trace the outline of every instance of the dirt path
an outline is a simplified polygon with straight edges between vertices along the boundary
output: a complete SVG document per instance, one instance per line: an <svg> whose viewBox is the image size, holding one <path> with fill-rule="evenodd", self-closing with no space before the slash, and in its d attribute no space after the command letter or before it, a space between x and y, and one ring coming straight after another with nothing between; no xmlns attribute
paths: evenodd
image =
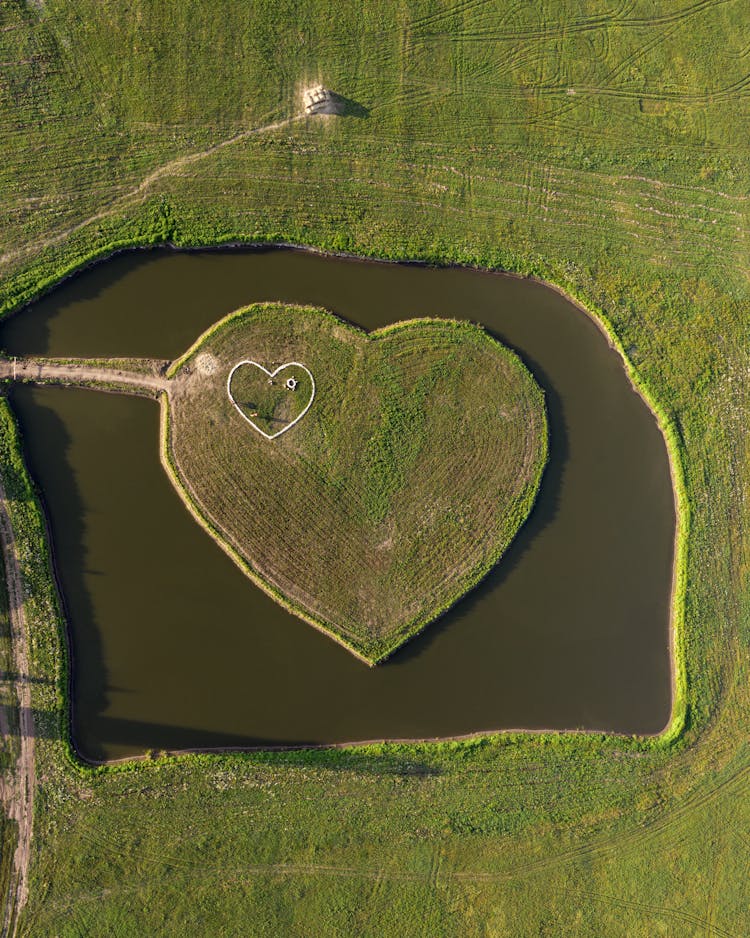
<svg viewBox="0 0 750 938"><path fill-rule="evenodd" d="M35 783L34 740L35 732L32 712L30 683L22 678L29 673L28 634L24 608L23 583L3 484L0 478L0 543L3 551L8 589L9 614L14 670L16 674L15 687L19 710L20 750L14 776L5 786L5 808L18 825L18 841L13 860L8 893L4 908L1 935L5 938L15 933L16 921L28 898L28 873L32 832Z"/></svg>
<svg viewBox="0 0 750 938"><path fill-rule="evenodd" d="M109 366L103 363L91 363L84 361L59 361L25 358L21 359L0 359L0 379L12 379L20 381L38 383L55 383L86 386L99 385L105 388L118 387L132 388L132 392L155 396L162 391L166 391L169 383L164 374L168 362L150 361L143 360L143 369L132 370L122 367L115 361Z"/></svg>
<svg viewBox="0 0 750 938"><path fill-rule="evenodd" d="M300 113L287 118L258 127L246 130L197 152L175 159L158 168L147 176L133 189L117 197L104 208L80 222L65 229L49 237L0 255L0 267L40 252L67 239L80 230L91 224L102 220L117 210L145 198L148 191L158 180L174 174L185 167L206 158L223 149L254 136L280 129L304 118L305 113Z"/></svg>

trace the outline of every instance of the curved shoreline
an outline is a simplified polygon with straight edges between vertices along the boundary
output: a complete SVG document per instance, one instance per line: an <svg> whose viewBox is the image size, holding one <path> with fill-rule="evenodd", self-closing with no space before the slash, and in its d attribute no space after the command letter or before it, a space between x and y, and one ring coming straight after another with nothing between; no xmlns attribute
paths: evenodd
<svg viewBox="0 0 750 938"><path fill-rule="evenodd" d="M485 740L501 737L552 735L556 736L603 736L619 740L644 740L650 745L669 746L679 739L684 729L687 710L683 628L690 512L677 433L650 390L637 374L606 315L559 285L534 275L456 263L439 264L419 259L396 260L322 249L318 247L281 242L251 242L229 241L224 243L184 248L171 243L159 244L121 245L110 251L98 252L82 263L71 266L60 278L50 279L33 295L5 308L2 312L3 317L17 313L62 282L118 254L166 248L181 253L230 250L291 250L367 263L473 270L491 275L532 281L552 289L591 319L619 356L629 383L653 415L666 446L675 508L675 531L670 598L669 649L671 684L671 711L669 719L660 731L648 734L628 734L607 730L555 729L516 729L484 730L456 736L398 739L388 738L341 743L251 747L218 747L170 750L165 758L194 754L354 749L377 745L413 745ZM121 764L154 761L148 754L98 762L86 759L80 752L70 731L72 699L68 693L68 730L66 750L77 768L117 766ZM181 498L205 530L204 525L183 497L181 485L176 485ZM305 619L328 636L343 644L336 635ZM164 414L164 404L160 402L160 413ZM160 443L160 459L164 451ZM346 649L360 657L352 648ZM368 664L376 663L362 658Z"/></svg>

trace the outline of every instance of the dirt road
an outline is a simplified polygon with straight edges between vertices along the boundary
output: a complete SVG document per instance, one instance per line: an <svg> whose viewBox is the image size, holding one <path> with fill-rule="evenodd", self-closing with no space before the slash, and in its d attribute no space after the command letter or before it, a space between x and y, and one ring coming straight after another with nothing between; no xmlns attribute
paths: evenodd
<svg viewBox="0 0 750 938"><path fill-rule="evenodd" d="M115 363L111 365L90 363L85 360L59 361L28 358L18 359L0 359L0 379L12 379L25 382L40 383L55 383L86 386L97 385L104 388L123 387L138 393L155 396L160 392L167 390L168 380L164 375L168 362L150 361L135 362L137 369L129 370Z"/></svg>
<svg viewBox="0 0 750 938"><path fill-rule="evenodd" d="M19 710L20 749L14 777L7 780L4 792L6 812L18 823L18 841L13 860L8 893L4 908L1 935L5 938L15 933L15 924L28 896L28 873L32 832L35 783L34 743L35 734L31 703L30 683L23 677L29 674L28 634L24 606L23 580L16 552L15 541L9 515L6 494L0 478L0 543L3 553L7 582L15 688Z"/></svg>

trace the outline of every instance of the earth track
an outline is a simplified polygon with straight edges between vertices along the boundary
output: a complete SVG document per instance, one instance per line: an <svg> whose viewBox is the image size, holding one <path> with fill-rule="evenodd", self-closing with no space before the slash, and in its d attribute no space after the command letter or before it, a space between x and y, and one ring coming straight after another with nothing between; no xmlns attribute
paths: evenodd
<svg viewBox="0 0 750 938"><path fill-rule="evenodd" d="M18 918L28 898L28 876L33 820L35 781L34 740L35 731L31 705L30 682L22 678L29 673L29 655L27 625L24 608L24 589L3 482L0 477L0 540L6 569L13 664L16 675L15 686L19 711L20 749L13 779L8 780L5 787L5 807L9 816L18 823L17 847L13 859L8 894L4 907L1 937L15 935Z"/></svg>
<svg viewBox="0 0 750 938"><path fill-rule="evenodd" d="M126 389L131 393L157 396L168 388L168 380L163 374L168 362L142 362L149 367L142 370L132 370L122 367L114 360L111 365L99 363L94 364L84 361L60 361L26 358L12 360L0 359L0 379L34 383L53 383L74 386L96 386L111 390Z"/></svg>

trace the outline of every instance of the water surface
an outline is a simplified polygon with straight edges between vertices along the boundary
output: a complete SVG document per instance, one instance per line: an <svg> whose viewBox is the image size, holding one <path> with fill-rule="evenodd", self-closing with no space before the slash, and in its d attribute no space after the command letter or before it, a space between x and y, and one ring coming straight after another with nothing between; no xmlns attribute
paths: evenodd
<svg viewBox="0 0 750 938"><path fill-rule="evenodd" d="M118 256L75 277L3 325L0 344L12 354L177 357L210 325L234 308L260 299L319 304L369 329L412 316L435 315L478 320L519 353L547 393L552 453L537 505L505 558L481 586L384 665L369 669L331 641L280 608L247 580L189 517L158 463L158 407L150 401L80 390L17 388L12 395L32 473L41 488L50 520L57 570L69 620L73 662L73 728L77 747L88 758L112 758L154 748L310 743L452 735L496 728L580 728L637 733L658 732L668 720L670 707L669 608L675 518L666 448L654 417L629 384L620 360L595 325L565 298L540 284L476 271L373 264L280 250L182 253L159 250Z"/></svg>

